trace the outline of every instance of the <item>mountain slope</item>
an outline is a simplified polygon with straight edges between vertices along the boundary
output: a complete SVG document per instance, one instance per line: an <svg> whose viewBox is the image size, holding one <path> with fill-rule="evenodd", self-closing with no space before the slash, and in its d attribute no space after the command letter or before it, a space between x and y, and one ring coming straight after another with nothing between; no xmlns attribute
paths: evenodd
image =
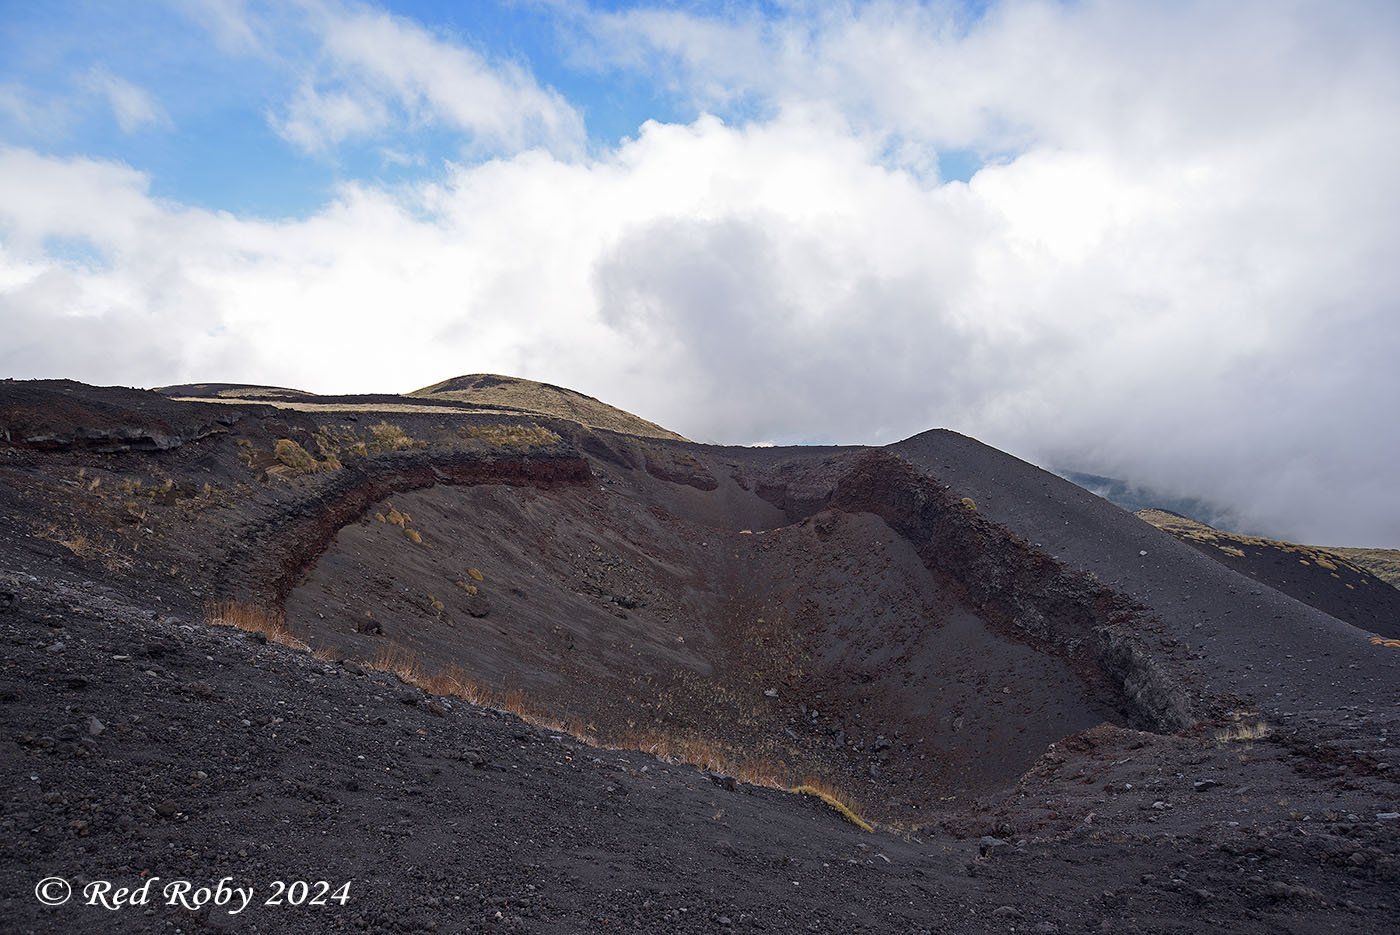
<svg viewBox="0 0 1400 935"><path fill-rule="evenodd" d="M8 759L0 895L17 931L113 930L224 926L230 919L153 906L151 915L38 905L33 887L46 874L109 873L127 886L147 875L258 884L295 874L355 882L350 905L294 916L260 907L233 921L248 931L828 931L1185 930L1204 913L1214 928L1238 932L1381 930L1392 923L1400 862L1395 806L1400 789L1400 650L1241 574L1075 486L955 432L930 432L886 448L728 448L590 429L579 421L418 396L182 399L150 392L40 381L0 384L0 740ZM868 834L813 799L777 790L810 777L834 784L877 823Z"/></svg>
<svg viewBox="0 0 1400 935"><path fill-rule="evenodd" d="M521 413L546 415L571 420L585 426L639 436L684 441L683 437L654 423L575 391L549 384L513 377L490 374L470 374L449 379L412 392L408 396L517 410Z"/></svg>
<svg viewBox="0 0 1400 935"><path fill-rule="evenodd" d="M1139 510L1135 515L1236 571L1358 627L1388 638L1400 638L1400 591L1335 550L1258 537L1235 535L1163 510Z"/></svg>

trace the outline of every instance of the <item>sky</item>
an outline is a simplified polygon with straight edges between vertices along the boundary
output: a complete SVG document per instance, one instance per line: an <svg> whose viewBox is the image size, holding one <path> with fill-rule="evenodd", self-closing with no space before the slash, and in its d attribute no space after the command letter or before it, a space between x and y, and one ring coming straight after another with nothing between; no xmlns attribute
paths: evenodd
<svg viewBox="0 0 1400 935"><path fill-rule="evenodd" d="M1392 2L1133 2L622 2L483 0L474 3L216 0L2 2L0 6L0 375L151 387L182 382L259 382L326 393L406 392L464 372L500 372L572 387L705 442L887 443L933 427L950 427L1044 466L1100 473L1229 506L1252 529L1311 543L1400 547L1400 6Z"/></svg>

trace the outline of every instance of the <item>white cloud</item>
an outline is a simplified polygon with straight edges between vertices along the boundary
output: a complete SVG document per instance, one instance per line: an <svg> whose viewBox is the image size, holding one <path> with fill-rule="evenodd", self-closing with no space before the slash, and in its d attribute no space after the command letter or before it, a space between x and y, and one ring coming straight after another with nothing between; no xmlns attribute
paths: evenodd
<svg viewBox="0 0 1400 935"><path fill-rule="evenodd" d="M114 75L104 68L99 66L90 69L82 81L90 91L104 97L123 132L130 134L148 126L167 127L171 125L170 117L148 92L126 80Z"/></svg>
<svg viewBox="0 0 1400 935"><path fill-rule="evenodd" d="M255 14L249 9L247 0L167 0L204 26L213 36L220 47L229 52L239 54L257 53L263 46L263 25Z"/></svg>
<svg viewBox="0 0 1400 935"><path fill-rule="evenodd" d="M527 69L511 61L490 62L479 52L448 37L435 35L416 23L387 13L356 7L325 6L312 20L320 44L319 63L306 73L301 89L284 111L271 117L274 128L293 144L309 152L324 151L355 137L371 137L401 126L412 130L439 125L466 135L474 152L513 152L539 145L561 153L578 153L585 137L581 118L559 93L539 86Z"/></svg>

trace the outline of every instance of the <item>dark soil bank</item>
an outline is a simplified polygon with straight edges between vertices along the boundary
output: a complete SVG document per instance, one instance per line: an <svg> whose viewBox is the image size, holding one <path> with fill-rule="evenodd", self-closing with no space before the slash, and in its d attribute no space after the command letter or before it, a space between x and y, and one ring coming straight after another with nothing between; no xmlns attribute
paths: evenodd
<svg viewBox="0 0 1400 935"><path fill-rule="evenodd" d="M1120 510L1024 463L952 433L928 433L879 453L860 449L726 449L618 435L542 418L177 402L154 394L59 383L0 383L0 749L6 766L0 860L0 929L7 931L488 932L1342 932L1395 930L1400 862L1400 650L1371 644L1369 634L1236 573ZM641 752L603 748L452 697L433 696L363 664L391 653L429 674L449 667L613 747L643 738L691 739L791 783L809 777L837 784L877 822L865 833L816 799L743 783ZM279 612L318 655L205 621L205 604L228 599ZM147 905L87 906L85 893L144 887ZM224 904L190 908L200 889L223 882Z"/></svg>

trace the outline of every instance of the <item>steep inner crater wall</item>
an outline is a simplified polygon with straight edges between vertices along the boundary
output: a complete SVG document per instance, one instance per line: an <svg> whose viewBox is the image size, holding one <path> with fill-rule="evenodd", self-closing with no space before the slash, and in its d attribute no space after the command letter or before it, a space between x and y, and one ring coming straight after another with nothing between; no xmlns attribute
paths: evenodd
<svg viewBox="0 0 1400 935"><path fill-rule="evenodd" d="M1012 782L1055 740L1104 721L1170 727L1172 693L1137 671L1147 663L1104 634L1133 625L1133 612L1091 581L1077 579L956 504L939 501L936 488L890 456L877 454L830 463L824 504L792 523L750 530L716 526L718 503L738 503L745 518L767 515L782 489L713 464L714 490L673 484L611 464L594 466L609 483L548 489L507 485L434 486L382 498L339 533L287 600L287 617L319 643L355 659L397 652L427 674L456 667L481 684L520 691L539 707L596 733L603 741L641 745L658 738L703 740L734 762L757 761L797 779L809 773L837 780L881 814L907 818L947 797L989 791ZM814 489L809 465L803 490Z"/></svg>

